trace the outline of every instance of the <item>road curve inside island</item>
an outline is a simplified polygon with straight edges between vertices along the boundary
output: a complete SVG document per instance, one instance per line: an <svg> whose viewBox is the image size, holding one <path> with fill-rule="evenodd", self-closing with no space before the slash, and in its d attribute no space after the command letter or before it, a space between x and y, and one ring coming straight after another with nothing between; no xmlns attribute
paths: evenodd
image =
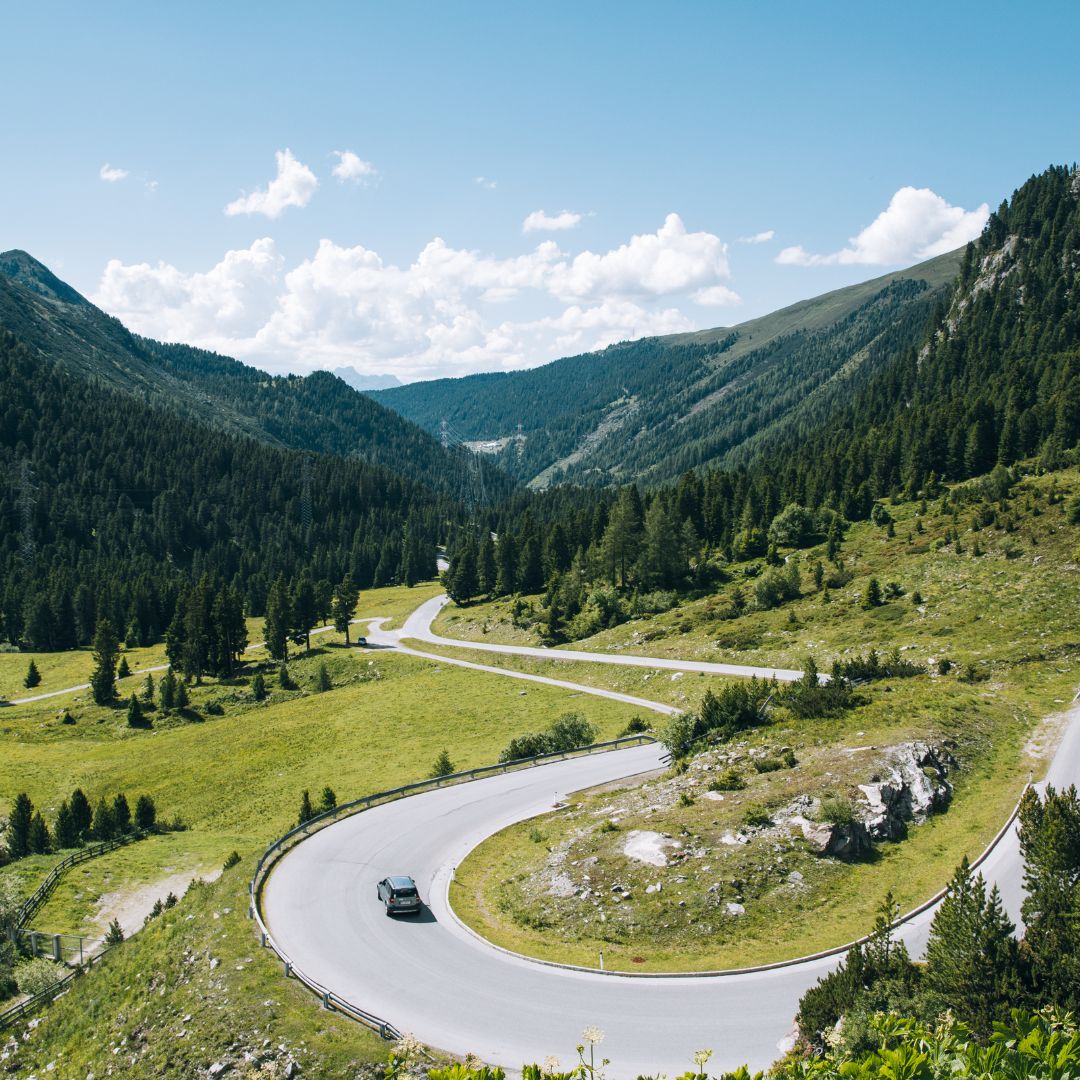
<svg viewBox="0 0 1080 1080"><path fill-rule="evenodd" d="M649 745L555 763L428 792L378 807L331 825L295 847L279 862L263 888L263 912L276 942L309 977L427 1043L457 1054L472 1053L510 1069L552 1054L571 1062L583 1028L592 1023L607 1033L601 1052L613 1061L612 1076L621 1077L675 1070L688 1064L695 1050L712 1048L716 1068L732 1068L743 1062L762 1069L782 1053L801 994L840 961L832 956L767 970L730 974L647 978L562 969L501 951L462 927L448 907L448 889L453 870L472 848L499 829L549 810L556 796L655 769L660 765L661 748ZM979 871L1000 887L1012 917L1019 916L1022 869L1015 827L1009 827L983 862ZM417 921L387 919L374 893L377 880L389 873L413 874L430 909ZM1076 707L1047 779L1060 788L1080 777L1080 709ZM899 933L915 956L922 953L935 908L930 907L907 922Z"/></svg>

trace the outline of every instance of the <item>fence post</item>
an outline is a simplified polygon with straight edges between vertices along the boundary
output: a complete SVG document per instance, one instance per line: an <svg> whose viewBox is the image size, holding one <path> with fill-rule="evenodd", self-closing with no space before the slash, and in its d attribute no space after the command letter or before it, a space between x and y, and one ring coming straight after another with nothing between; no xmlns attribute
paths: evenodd
<svg viewBox="0 0 1080 1080"><path fill-rule="evenodd" d="M37 947L37 943L38 933L34 931L30 931L31 943L31 953L32 957L36 958L38 954Z"/></svg>
<svg viewBox="0 0 1080 1080"><path fill-rule="evenodd" d="M62 963L63 957L61 935L58 933L53 935L52 945L53 947L53 958L58 963Z"/></svg>

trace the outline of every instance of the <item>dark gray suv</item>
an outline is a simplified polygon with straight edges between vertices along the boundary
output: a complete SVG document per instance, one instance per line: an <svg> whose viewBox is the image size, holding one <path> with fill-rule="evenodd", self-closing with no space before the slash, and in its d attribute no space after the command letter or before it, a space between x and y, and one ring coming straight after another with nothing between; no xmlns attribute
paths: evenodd
<svg viewBox="0 0 1080 1080"><path fill-rule="evenodd" d="M403 914L419 914L422 904L415 882L410 876L391 876L379 881L377 888L377 897L384 903L386 915Z"/></svg>

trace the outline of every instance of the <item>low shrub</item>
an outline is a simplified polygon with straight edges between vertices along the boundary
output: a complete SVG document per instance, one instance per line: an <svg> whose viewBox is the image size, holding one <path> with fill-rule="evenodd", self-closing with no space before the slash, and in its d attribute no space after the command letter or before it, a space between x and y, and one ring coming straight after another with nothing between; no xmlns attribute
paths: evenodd
<svg viewBox="0 0 1080 1080"><path fill-rule="evenodd" d="M708 784L708 790L716 792L737 791L746 789L746 782L740 771L734 767L728 767Z"/></svg>

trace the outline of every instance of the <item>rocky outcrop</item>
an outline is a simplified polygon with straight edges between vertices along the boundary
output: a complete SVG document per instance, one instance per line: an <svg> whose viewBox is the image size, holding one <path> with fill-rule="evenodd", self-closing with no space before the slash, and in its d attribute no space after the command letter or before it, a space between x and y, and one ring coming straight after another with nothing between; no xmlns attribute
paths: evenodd
<svg viewBox="0 0 1080 1080"><path fill-rule="evenodd" d="M914 741L888 750L882 778L876 775L871 783L858 786L864 798L853 803L850 820L832 822L821 820L821 801L807 796L801 796L774 816L777 824L799 830L812 851L819 856L853 860L867 853L875 841L904 839L909 824L922 824L931 814L947 808L953 789L947 777L957 764L947 747Z"/></svg>
<svg viewBox="0 0 1080 1080"><path fill-rule="evenodd" d="M952 787L946 778L957 763L947 748L918 742L897 747L890 754L888 779L858 786L866 801L865 807L858 808L859 816L872 840L897 840L905 837L909 823L922 824L933 813L944 809L951 799Z"/></svg>

